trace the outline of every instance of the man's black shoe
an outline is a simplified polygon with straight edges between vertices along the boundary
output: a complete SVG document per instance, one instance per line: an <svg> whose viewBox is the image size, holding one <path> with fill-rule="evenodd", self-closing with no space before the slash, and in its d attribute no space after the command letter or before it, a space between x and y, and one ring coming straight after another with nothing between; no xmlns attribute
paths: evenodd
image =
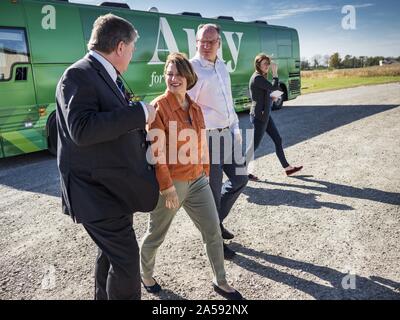
<svg viewBox="0 0 400 320"><path fill-rule="evenodd" d="M243 300L243 296L236 290L233 292L228 292L222 289L213 283L213 287L215 292L219 294L228 300Z"/></svg>
<svg viewBox="0 0 400 320"><path fill-rule="evenodd" d="M234 238L234 234L233 234L228 230L221 224L220 225L222 238L226 240L229 240Z"/></svg>
<svg viewBox="0 0 400 320"><path fill-rule="evenodd" d="M155 294L161 291L162 288L161 287L154 278L153 279L155 282L155 284L151 286L148 286L144 284L143 279L141 279L141 281L143 285L147 292Z"/></svg>
<svg viewBox="0 0 400 320"><path fill-rule="evenodd" d="M230 260L233 259L236 254L236 252L231 249L224 243L223 246L224 253L224 257L226 260Z"/></svg>

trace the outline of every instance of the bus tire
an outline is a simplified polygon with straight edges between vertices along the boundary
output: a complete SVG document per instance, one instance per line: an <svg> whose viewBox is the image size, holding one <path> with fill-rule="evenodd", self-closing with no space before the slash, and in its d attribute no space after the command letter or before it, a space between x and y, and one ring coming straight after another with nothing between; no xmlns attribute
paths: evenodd
<svg viewBox="0 0 400 320"><path fill-rule="evenodd" d="M56 115L54 111L49 117L47 124L47 135L48 149L49 153L56 157L57 153L57 134Z"/></svg>

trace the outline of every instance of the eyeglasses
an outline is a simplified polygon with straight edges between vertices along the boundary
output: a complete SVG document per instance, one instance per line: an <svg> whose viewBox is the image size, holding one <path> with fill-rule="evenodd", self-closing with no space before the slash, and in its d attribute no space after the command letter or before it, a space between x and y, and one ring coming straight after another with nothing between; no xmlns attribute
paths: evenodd
<svg viewBox="0 0 400 320"><path fill-rule="evenodd" d="M209 46L213 46L218 43L220 39L218 38L219 39L211 40L197 40L197 42L198 42L203 46L207 45Z"/></svg>

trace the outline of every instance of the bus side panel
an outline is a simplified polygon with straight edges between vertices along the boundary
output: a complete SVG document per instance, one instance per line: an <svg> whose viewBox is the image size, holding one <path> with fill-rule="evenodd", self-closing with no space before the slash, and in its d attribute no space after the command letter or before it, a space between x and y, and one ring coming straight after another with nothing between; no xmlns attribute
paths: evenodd
<svg viewBox="0 0 400 320"><path fill-rule="evenodd" d="M42 150L47 147L44 141L45 131L41 124L37 105L36 105L32 75L32 69L30 64L16 64L12 69L12 78L8 81L0 82L0 96L2 97L0 103L0 129L2 140L2 147L5 157L26 153ZM26 68L26 80L17 80L15 76L17 68Z"/></svg>
<svg viewBox="0 0 400 320"><path fill-rule="evenodd" d="M0 11L1 17L0 22L0 26L17 27L23 27L25 26L25 22L23 8L21 2L12 3L11 1L0 1Z"/></svg>
<svg viewBox="0 0 400 320"><path fill-rule="evenodd" d="M287 90L287 96L288 100L293 99L300 94L300 90L298 87L300 83L300 67L299 48L299 44L296 30L284 27L269 26L261 29L261 40L263 51L271 56L272 56L274 62L278 63L278 71L280 82L285 88L281 88ZM271 72L268 77L271 81L272 76Z"/></svg>
<svg viewBox="0 0 400 320"><path fill-rule="evenodd" d="M243 24L222 24L223 52L223 58L230 72L231 78L232 94L234 101L236 111L240 111L249 109L251 104L248 86L251 75L254 71L253 62L255 57L260 51L260 39L258 29L253 26L247 26Z"/></svg>
<svg viewBox="0 0 400 320"><path fill-rule="evenodd" d="M287 83L288 77L288 62L292 57L292 44L291 35L289 30L285 28L286 29L279 29L276 31L277 51L277 59L273 59L278 63L278 69L279 77L281 81Z"/></svg>
<svg viewBox="0 0 400 320"><path fill-rule="evenodd" d="M142 100L149 102L159 95L164 93L166 89L164 75L164 65L168 54L165 39L162 33L159 36L160 20L160 16L155 13L149 13L133 12L125 13L120 15L131 22L137 30L139 35L139 39L136 43L136 50L132 60L127 71L124 75L124 77L135 94L137 100Z"/></svg>
<svg viewBox="0 0 400 320"><path fill-rule="evenodd" d="M292 59L290 59L288 67L289 74L288 87L288 98L293 99L297 97L297 96L301 94L301 88L300 65L300 57L299 40L297 31L291 28L292 48Z"/></svg>
<svg viewBox="0 0 400 320"><path fill-rule="evenodd" d="M155 22L156 29L153 31L154 38L147 39L146 50L151 49L150 55L145 59L139 58L138 61L134 57L134 61L143 64L143 68L146 68L145 62L143 60L151 61L146 67L151 72L140 72L145 75L140 81L145 85L143 89L148 92L153 97L154 94L163 92L165 88L163 76L163 69L166 56L170 52L177 51L184 52L190 59L196 54L196 44L195 35L199 24L203 24L208 22L215 23L215 20L183 16L173 16L165 14L160 14L159 21ZM252 62L255 56L260 50L260 45L258 31L254 26L223 21L217 21L221 26L222 45L218 54L224 61L231 75L233 97L235 102L236 110L239 111L248 108L249 97L248 90L248 82L253 71ZM137 24L132 21L138 29L140 35L143 24L139 20ZM142 50L139 39L137 50ZM145 29L147 36L150 29ZM160 64L154 64L154 61L159 61ZM134 65L133 73L138 66ZM161 31L158 39L159 28Z"/></svg>
<svg viewBox="0 0 400 320"><path fill-rule="evenodd" d="M8 30L19 30L24 32L18 44L27 48L28 56L26 62L20 62L19 54L12 55L11 53L5 54L0 63L4 63L3 67L7 68L8 75L0 81L0 136L1 148L0 157L6 157L41 150L45 147L43 140L43 129L40 125L40 118L36 101L31 61L31 57L29 57L30 48L26 40L26 24L24 16L23 4L19 1L15 3L8 1L0 1L0 12L1 14L0 25L5 33Z"/></svg>
<svg viewBox="0 0 400 320"><path fill-rule="evenodd" d="M10 84L10 81L5 81L1 80L0 83L0 148L0 158L5 157L4 150L4 145L8 141L4 141L3 134L4 130L3 125L7 122L11 121L11 117L9 113L13 108L13 99L16 92L12 92L10 95L10 89L12 90L14 84ZM3 27L25 27L25 22L23 12L23 8L21 3L12 3L9 1L0 1L0 15L1 13L0 26ZM5 64L2 58L0 63ZM19 96L19 91L16 95Z"/></svg>
<svg viewBox="0 0 400 320"><path fill-rule="evenodd" d="M262 52L266 54L271 57L273 62L278 64L278 68L279 80L281 84L287 85L288 76L287 67L287 60L291 55L291 42L288 40L290 36L286 34L287 31L281 29L273 26L268 26L260 28L261 44ZM272 81L272 74L273 73L269 72L268 77L269 81Z"/></svg>
<svg viewBox="0 0 400 320"><path fill-rule="evenodd" d="M146 43L144 43L144 47L140 47L141 43L141 38L138 43L138 50L144 50L142 57L135 57L134 61L139 64L141 71L146 69L144 78L141 79L143 85L138 89L142 92L148 92L147 97L149 101L158 95L165 92L166 88L164 74L164 67L167 57L170 52L182 52L186 54L189 59L194 55L195 47L195 31L200 20L198 18L190 19L184 17L174 16L166 14L157 14L154 18L153 32L151 39L146 39ZM138 26L139 34L145 32L147 38L147 30L151 30L148 25L146 26L142 22ZM135 63L133 71L139 66Z"/></svg>
<svg viewBox="0 0 400 320"><path fill-rule="evenodd" d="M37 99L37 103L47 106L55 101L55 88L57 83L65 69L71 64L85 55L85 45L83 37L82 26L78 7L70 4L42 3L27 1L25 5L25 9L28 23L28 32L31 47L33 70L35 81Z"/></svg>
<svg viewBox="0 0 400 320"><path fill-rule="evenodd" d="M55 87L64 70L72 63L84 54L84 46L80 20L77 7L69 5L46 2L23 1L26 20L21 26L25 27L30 55L30 64L26 65L18 64L13 67L12 79L6 82L0 83L0 93L5 92L4 96L10 97L9 103L4 98L0 104L0 129L2 137L2 148L5 156L10 156L42 150L47 148L47 135L46 126L48 117L55 109ZM26 67L26 80L16 80L16 67ZM46 108L45 112L39 113L39 108ZM17 12L14 6L12 17ZM54 18L54 25L51 24Z"/></svg>
<svg viewBox="0 0 400 320"><path fill-rule="evenodd" d="M69 3L44 3L29 1L25 1L25 11L27 19L30 42L32 53L32 64L72 63L81 58L85 52L85 46L79 12L79 7Z"/></svg>

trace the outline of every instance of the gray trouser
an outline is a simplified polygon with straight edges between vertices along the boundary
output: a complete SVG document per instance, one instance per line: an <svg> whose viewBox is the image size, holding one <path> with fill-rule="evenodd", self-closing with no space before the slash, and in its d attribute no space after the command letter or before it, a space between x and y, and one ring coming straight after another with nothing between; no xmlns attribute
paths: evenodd
<svg viewBox="0 0 400 320"><path fill-rule="evenodd" d="M210 185L216 205L219 216L220 223L222 223L229 213L235 202L240 195L247 184L248 180L247 172L244 161L242 158L242 145L233 143L235 140L229 129L218 132L218 130L207 130L210 159ZM223 174L224 172L229 179L223 183ZM230 140L233 141L231 145L224 143Z"/></svg>
<svg viewBox="0 0 400 320"><path fill-rule="evenodd" d="M203 175L195 181L173 181L175 187L177 192L180 204L185 210L197 228L201 233L203 241L214 275L213 281L218 285L226 284L226 276L224 266L223 241L221 235L218 215L212 193L207 178ZM142 277L148 279L153 276L156 254L158 248L163 242L173 219L178 209L169 209L165 207L165 197L160 195L157 206L150 214L148 228L142 243L140 252Z"/></svg>

